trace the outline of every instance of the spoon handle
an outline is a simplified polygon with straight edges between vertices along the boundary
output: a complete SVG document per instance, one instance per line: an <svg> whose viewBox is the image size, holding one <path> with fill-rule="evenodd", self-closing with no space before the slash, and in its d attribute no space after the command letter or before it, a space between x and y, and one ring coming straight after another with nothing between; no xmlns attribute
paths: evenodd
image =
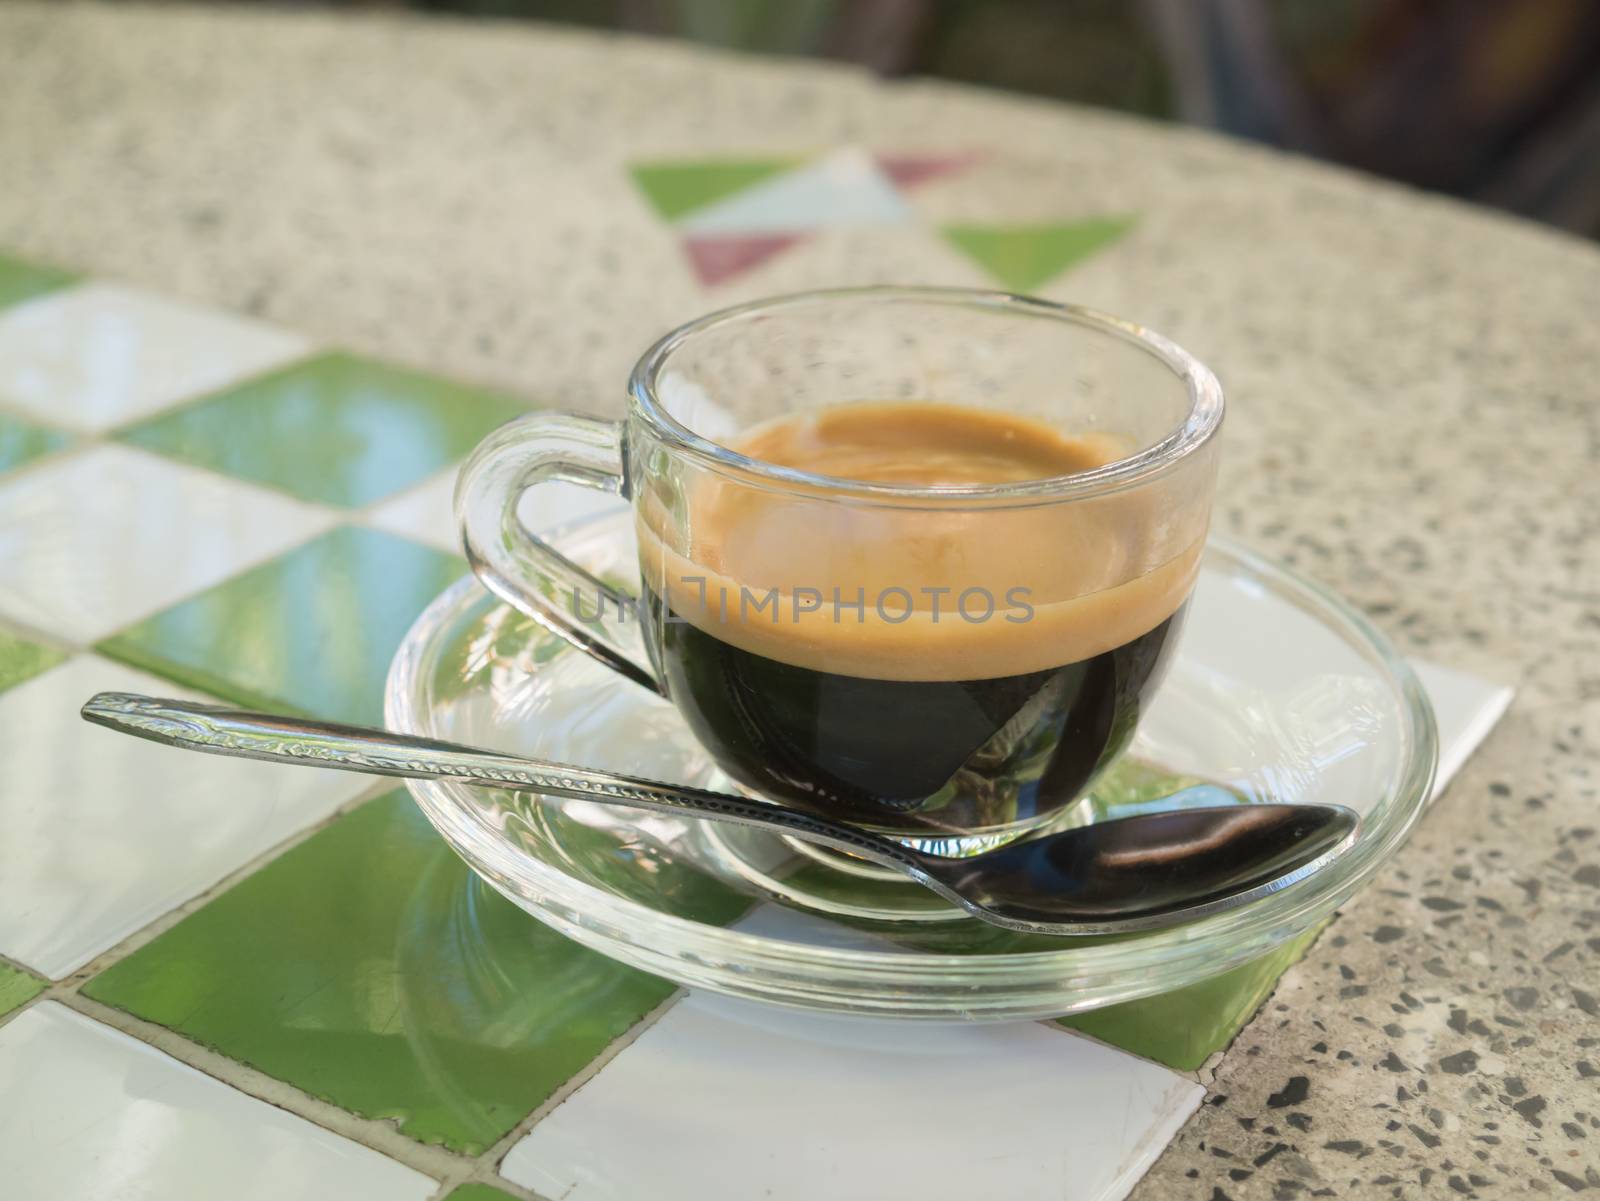
<svg viewBox="0 0 1600 1201"><path fill-rule="evenodd" d="M764 828L839 849L900 869L918 866L914 853L889 840L792 809L717 792L512 755L379 729L125 693L101 692L84 704L80 715L89 722L166 745L213 754L403 778L443 780L665 812Z"/></svg>

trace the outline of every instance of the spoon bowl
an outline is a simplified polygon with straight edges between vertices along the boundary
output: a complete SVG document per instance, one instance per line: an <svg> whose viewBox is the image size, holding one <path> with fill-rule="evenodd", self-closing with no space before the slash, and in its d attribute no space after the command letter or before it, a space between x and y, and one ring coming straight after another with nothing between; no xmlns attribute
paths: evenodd
<svg viewBox="0 0 1600 1201"><path fill-rule="evenodd" d="M1036 933L1108 933L1176 924L1276 892L1319 869L1352 843L1360 823L1356 813L1344 807L1277 804L1250 804L1153 813L1097 823L1005 845L970 858L934 860L925 855L923 869L967 908L995 924Z"/></svg>

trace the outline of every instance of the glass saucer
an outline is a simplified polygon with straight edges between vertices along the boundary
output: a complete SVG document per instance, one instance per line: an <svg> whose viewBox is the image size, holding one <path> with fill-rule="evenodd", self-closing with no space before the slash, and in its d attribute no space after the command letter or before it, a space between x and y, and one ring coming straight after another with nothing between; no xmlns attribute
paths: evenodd
<svg viewBox="0 0 1600 1201"><path fill-rule="evenodd" d="M1249 905L1167 930L1115 937L1063 938L1009 933L976 921L912 884L759 832L619 808L427 781L407 782L425 815L474 870L522 908L582 944L678 983L803 1008L911 1018L1000 1020L1059 1016L1168 991L1255 959L1319 922L1364 883L1398 848L1428 796L1437 755L1432 712L1410 668L1358 613L1314 584L1223 539L1208 550L1180 646L1128 753L1063 820L1078 822L1171 806L1280 801L1341 803L1363 815L1357 842L1341 859L1312 877ZM385 708L391 729L713 788L729 788L669 704L596 664L466 579L442 594L416 622L391 666ZM633 569L631 522L620 512L571 523L552 539L598 574L626 579Z"/></svg>

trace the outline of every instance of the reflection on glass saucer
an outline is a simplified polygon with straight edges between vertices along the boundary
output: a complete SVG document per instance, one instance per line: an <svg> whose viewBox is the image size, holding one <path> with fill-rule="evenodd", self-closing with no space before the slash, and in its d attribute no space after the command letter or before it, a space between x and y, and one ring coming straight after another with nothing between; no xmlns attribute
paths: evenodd
<svg viewBox="0 0 1600 1201"><path fill-rule="evenodd" d="M1177 806L1284 801L1345 804L1363 815L1357 845L1326 871L1251 905L1170 930L1111 938L1067 940L999 931L951 909L933 895L870 867L749 829L436 782L409 785L427 817L477 872L516 903L577 941L680 983L807 1008L926 1018L1003 1019L1056 1016L1174 989L1260 956L1330 914L1397 848L1428 794L1435 756L1432 715L1413 674L1358 614L1313 585L1224 541L1209 547L1184 636L1166 682L1140 724L1133 746L1066 818L1077 823ZM397 655L388 683L387 717L390 728L689 784L728 787L669 704L603 668L465 580L445 593L420 618ZM562 547L594 571L625 577L632 567L627 518L603 516L567 528Z"/></svg>

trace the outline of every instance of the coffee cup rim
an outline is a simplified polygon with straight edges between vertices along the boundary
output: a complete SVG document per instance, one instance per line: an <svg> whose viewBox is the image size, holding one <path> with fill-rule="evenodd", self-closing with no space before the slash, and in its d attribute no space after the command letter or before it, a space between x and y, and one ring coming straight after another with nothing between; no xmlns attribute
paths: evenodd
<svg viewBox="0 0 1600 1201"><path fill-rule="evenodd" d="M873 286L814 290L767 297L720 309L680 326L657 341L637 361L628 386L633 412L662 442L713 471L760 479L771 486L892 503L937 502L1035 503L1102 495L1135 487L1168 472L1218 434L1225 408L1221 385L1210 369L1174 342L1144 326L1088 307L991 290L928 286ZM755 314L774 313L847 299L875 299L970 306L1058 320L1099 331L1138 347L1167 367L1184 384L1190 403L1183 421L1156 442L1131 455L1083 472L1012 483L931 485L865 481L808 472L755 459L693 431L671 415L657 397L656 381L673 353L690 340L719 325Z"/></svg>

